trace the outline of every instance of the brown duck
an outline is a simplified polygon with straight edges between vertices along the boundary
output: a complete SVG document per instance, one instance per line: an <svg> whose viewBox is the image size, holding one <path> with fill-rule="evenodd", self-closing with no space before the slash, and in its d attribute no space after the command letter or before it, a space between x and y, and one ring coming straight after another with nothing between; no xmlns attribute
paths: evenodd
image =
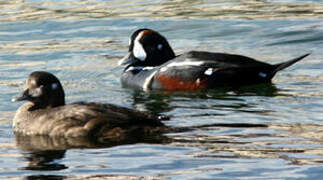
<svg viewBox="0 0 323 180"><path fill-rule="evenodd" d="M150 115L123 107L110 104L102 104L90 102L80 102L69 104L65 104L65 96L63 88L57 77L50 73L41 71L35 71L30 74L27 81L27 89L20 95L12 99L12 101L20 101L25 100L29 101L20 107L17 111L13 120L14 132L26 135L43 135L69 137L102 137L110 139L113 138L121 138L134 133L139 136L149 134L165 128L165 125L160 121L166 117Z"/></svg>

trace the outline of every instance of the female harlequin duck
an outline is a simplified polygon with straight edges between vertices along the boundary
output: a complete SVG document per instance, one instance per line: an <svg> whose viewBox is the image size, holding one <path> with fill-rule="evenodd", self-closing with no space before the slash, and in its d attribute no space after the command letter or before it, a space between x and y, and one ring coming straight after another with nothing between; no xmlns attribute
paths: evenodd
<svg viewBox="0 0 323 180"><path fill-rule="evenodd" d="M15 132L27 135L46 135L53 136L76 137L83 137L88 136L99 137L106 136L108 137L119 136L113 133L121 133L145 128L149 130L155 128L160 128L165 127L161 121L164 117L148 115L131 109L110 104L104 104L80 102L79 103L65 104L64 92L60 81L51 73L39 71L35 71L29 75L27 82L27 89L20 95L12 99L12 101L19 101L26 100L30 101L20 107L17 111L13 120L13 126Z"/></svg>
<svg viewBox="0 0 323 180"><path fill-rule="evenodd" d="M273 65L267 64L245 56L221 53L216 53L196 51L192 51L176 56L166 39L162 35L155 31L150 29L139 29L132 34L130 41L129 52L124 58L119 61L119 65L127 65L122 75L121 80L122 84L126 86L141 88L145 90L157 89L166 90L193 90L213 88L227 86L239 86L270 82L274 75L279 71L286 68L309 55L309 53L286 62Z"/></svg>

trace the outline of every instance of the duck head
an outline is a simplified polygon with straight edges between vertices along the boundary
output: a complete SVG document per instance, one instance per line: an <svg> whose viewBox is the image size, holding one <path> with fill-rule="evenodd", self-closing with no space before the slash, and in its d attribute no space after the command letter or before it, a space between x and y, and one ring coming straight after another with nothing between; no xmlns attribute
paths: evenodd
<svg viewBox="0 0 323 180"><path fill-rule="evenodd" d="M21 94L16 97L13 98L12 101L21 101L26 100L32 102L34 105L34 109L35 107L39 108L56 107L58 106L65 105L65 97L63 88L57 77L50 73L42 71L35 71L30 74L26 82L26 88Z"/></svg>
<svg viewBox="0 0 323 180"><path fill-rule="evenodd" d="M151 66L158 66L166 62L171 59L175 58L175 54L165 37L153 30L149 29L139 29L134 32L131 36L129 42L129 49L127 55L119 61L119 65L138 66L144 66L142 67Z"/></svg>

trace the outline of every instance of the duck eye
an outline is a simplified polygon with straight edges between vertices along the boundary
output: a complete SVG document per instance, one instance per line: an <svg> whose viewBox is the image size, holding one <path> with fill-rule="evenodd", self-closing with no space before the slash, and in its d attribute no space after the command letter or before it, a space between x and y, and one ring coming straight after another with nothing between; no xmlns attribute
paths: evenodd
<svg viewBox="0 0 323 180"><path fill-rule="evenodd" d="M157 47L158 50L160 50L164 47L163 46L162 44L158 44Z"/></svg>
<svg viewBox="0 0 323 180"><path fill-rule="evenodd" d="M52 83L51 85L51 89L54 90L56 90L58 88L58 84L56 83Z"/></svg>

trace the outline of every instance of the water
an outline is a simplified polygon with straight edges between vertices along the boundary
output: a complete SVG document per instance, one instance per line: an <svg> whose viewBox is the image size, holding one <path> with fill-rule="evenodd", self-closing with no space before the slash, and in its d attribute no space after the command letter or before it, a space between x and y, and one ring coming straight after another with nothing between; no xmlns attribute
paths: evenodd
<svg viewBox="0 0 323 180"><path fill-rule="evenodd" d="M6 179L29 178L78 179L82 178L95 179L112 178L199 179L318 179L322 176L323 148L323 87L322 59L323 51L323 0L245 1L238 0L222 1L140 1L105 1L95 0L79 1L71 0L51 1L33 0L21 1L0 1L0 112L0 177ZM176 127L193 127L193 130L162 135L167 141L113 143L100 147L87 141L63 141L55 139L32 139L16 138L12 132L11 121L16 110L22 103L11 103L10 99L23 89L25 80L29 73L36 70L43 70L52 72L62 80L67 96L67 102L84 101L108 102L155 114L169 115L173 118L165 124ZM147 27L157 30L167 37L177 54L193 49L241 54L271 63L277 63L310 52L310 56L293 66L277 74L272 85L266 85L247 87L232 91L223 91L213 90L201 93L186 93L142 92L122 88L119 81L122 67L117 66L117 61L126 53L129 36L135 29Z"/></svg>

